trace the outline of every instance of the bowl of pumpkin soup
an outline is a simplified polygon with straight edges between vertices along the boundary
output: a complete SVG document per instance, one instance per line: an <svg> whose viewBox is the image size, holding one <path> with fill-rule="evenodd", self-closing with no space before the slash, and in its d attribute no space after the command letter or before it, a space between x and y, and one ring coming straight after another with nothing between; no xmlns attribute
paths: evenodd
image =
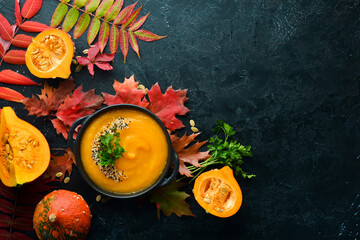
<svg viewBox="0 0 360 240"><path fill-rule="evenodd" d="M164 186L172 181L176 176L179 166L179 161L177 156L172 147L169 135L164 125L156 115L144 108L135 105L127 104L119 104L106 107L91 115L76 120L70 129L69 136L72 136L76 128L81 125L80 130L75 140L69 137L69 144L75 155L79 170L84 179L97 191L107 196L119 198L128 198L141 195L156 187Z"/></svg>

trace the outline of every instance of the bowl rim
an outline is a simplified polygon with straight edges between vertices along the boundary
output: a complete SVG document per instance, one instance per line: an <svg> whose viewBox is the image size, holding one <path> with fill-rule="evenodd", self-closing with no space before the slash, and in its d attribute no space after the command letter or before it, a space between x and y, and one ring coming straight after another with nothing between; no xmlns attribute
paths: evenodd
<svg viewBox="0 0 360 240"><path fill-rule="evenodd" d="M93 188L97 191L104 195L115 198L131 198L139 196L144 194L150 191L162 182L166 176L174 157L175 152L172 147L170 136L163 122L153 113L147 109L137 105L131 104L117 104L104 107L92 114L79 119L81 125L82 125L74 143L74 153L77 166L81 175L86 182ZM161 128L167 140L168 146L168 156L166 165L164 169L156 181L155 181L147 187L135 192L129 193L118 193L114 192L104 189L94 182L89 176L85 170L82 163L81 158L80 149L82 136L92 121L101 115L117 109L132 109L137 110L143 112L153 118L158 124ZM71 137L68 137L69 141L71 145L70 141ZM73 125L76 123L74 121Z"/></svg>

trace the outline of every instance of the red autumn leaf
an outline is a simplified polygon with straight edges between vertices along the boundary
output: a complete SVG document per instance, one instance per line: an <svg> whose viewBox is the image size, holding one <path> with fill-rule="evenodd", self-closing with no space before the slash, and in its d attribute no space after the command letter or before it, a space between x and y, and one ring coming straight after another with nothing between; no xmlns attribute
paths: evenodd
<svg viewBox="0 0 360 240"><path fill-rule="evenodd" d="M22 34L17 34L11 41L12 44L16 47L23 48L27 48L30 44L32 41L33 37L28 35Z"/></svg>
<svg viewBox="0 0 360 240"><path fill-rule="evenodd" d="M128 53L129 46L128 39L128 35L125 29L122 27L120 30L120 47L124 57L124 63L126 62L126 58Z"/></svg>
<svg viewBox="0 0 360 240"><path fill-rule="evenodd" d="M87 57L76 57L76 59L80 65L85 66L91 63L90 59Z"/></svg>
<svg viewBox="0 0 360 240"><path fill-rule="evenodd" d="M150 13L150 11L148 14L142 17L137 21L130 26L129 31L135 31L137 30L143 25Z"/></svg>
<svg viewBox="0 0 360 240"><path fill-rule="evenodd" d="M6 54L6 52L9 48L11 45L11 41L8 41L4 40L0 35L0 45L1 45L3 50L2 51L2 56L1 56L2 58L5 52ZM16 29L16 25L13 25L11 26L13 31L17 30Z"/></svg>
<svg viewBox="0 0 360 240"><path fill-rule="evenodd" d="M64 174L60 177L59 178L61 182L64 178L66 173L68 173L69 177L72 171L73 164L77 165L76 164L76 163L74 155L70 149L71 148L67 148L65 153L63 155L57 156L52 156L48 169L46 171L43 176L44 179L52 181L56 179L56 174L60 172Z"/></svg>
<svg viewBox="0 0 360 240"><path fill-rule="evenodd" d="M94 46L89 48L88 55L88 57L92 62L98 54L100 50L98 43L97 42Z"/></svg>
<svg viewBox="0 0 360 240"><path fill-rule="evenodd" d="M137 38L143 41L149 42L154 41L167 37L168 36L160 36L153 33L149 31L140 29L140 30L135 31L134 33Z"/></svg>
<svg viewBox="0 0 360 240"><path fill-rule="evenodd" d="M35 209L35 207L31 206L23 205L19 205L21 206L17 206L15 211L15 215L17 215L17 216L31 219L33 217Z"/></svg>
<svg viewBox="0 0 360 240"><path fill-rule="evenodd" d="M51 121L54 127L55 128L58 135L63 135L63 136L66 140L68 137L68 133L70 129L70 126L64 124L61 120L56 118L57 119L51 119Z"/></svg>
<svg viewBox="0 0 360 240"><path fill-rule="evenodd" d="M199 161L208 159L212 155L209 155L209 151L201 152L198 150L208 141L198 142L194 142L194 139L201 133L192 134L187 137L186 133L180 138L175 134L170 135L170 136L174 150L177 154L180 162L179 171L180 174L190 177L192 176L190 170L187 168L185 163L187 163L197 167L201 167Z"/></svg>
<svg viewBox="0 0 360 240"><path fill-rule="evenodd" d="M24 218L15 218L15 221L13 223L13 228L24 231L33 231L33 223L32 219Z"/></svg>
<svg viewBox="0 0 360 240"><path fill-rule="evenodd" d="M11 226L11 225L13 221L13 219L11 217L4 214L0 214L0 227L7 227Z"/></svg>
<svg viewBox="0 0 360 240"><path fill-rule="evenodd" d="M10 41L13 35L13 30L10 24L6 18L1 14L0 15L0 35L4 40L9 41Z"/></svg>
<svg viewBox="0 0 360 240"><path fill-rule="evenodd" d="M113 69L113 68L109 63L105 62L95 62L95 65L101 69L103 70L107 70L108 71Z"/></svg>
<svg viewBox="0 0 360 240"><path fill-rule="evenodd" d="M184 127L181 121L174 116L179 115L184 115L190 110L184 106L185 101L189 98L186 97L187 90L175 90L170 86L163 95L157 82L148 92L148 96L151 104L148 107L149 110L156 114L168 129L172 131Z"/></svg>
<svg viewBox="0 0 360 240"><path fill-rule="evenodd" d="M131 14L125 21L122 27L127 28L131 26L136 20L139 15L140 12L142 8L142 5L141 7L137 9L132 13Z"/></svg>
<svg viewBox="0 0 360 240"><path fill-rule="evenodd" d="M101 106L104 100L101 96L97 96L94 89L90 90L84 93L81 86L75 89L71 97L67 96L63 104L59 108L56 114L57 118L63 121L65 125L71 126L74 121L81 117L89 115L94 113L97 109L101 108Z"/></svg>
<svg viewBox="0 0 360 240"><path fill-rule="evenodd" d="M3 199L0 198L0 211L7 214L12 214L14 210L15 207L13 203L7 200Z"/></svg>
<svg viewBox="0 0 360 240"><path fill-rule="evenodd" d="M39 85L30 79L26 77L25 76L11 70L2 70L0 73L0 82L3 83L9 84L24 85Z"/></svg>
<svg viewBox="0 0 360 240"><path fill-rule="evenodd" d="M14 13L16 20L16 25L19 26L21 24L22 18L20 10L20 7L19 0L15 0L15 13Z"/></svg>
<svg viewBox="0 0 360 240"><path fill-rule="evenodd" d="M15 200L17 196L16 193L16 188L13 188L5 186L0 180L0 196L7 198L9 200Z"/></svg>
<svg viewBox="0 0 360 240"><path fill-rule="evenodd" d="M47 29L48 29L52 28L42 23L35 22L31 21L26 21L20 25L20 29L26 32L41 32Z"/></svg>
<svg viewBox="0 0 360 240"><path fill-rule="evenodd" d="M93 78L94 76L94 64L92 63L88 64L87 67L89 72L92 76Z"/></svg>
<svg viewBox="0 0 360 240"><path fill-rule="evenodd" d="M109 37L110 31L109 25L108 23L104 21L101 25L98 38L99 39L98 43L99 47L101 53L103 53L103 51L107 43Z"/></svg>
<svg viewBox="0 0 360 240"><path fill-rule="evenodd" d="M139 88L138 90L138 82L135 82L134 76L131 76L128 80L126 77L123 83L117 82L119 81L114 80L114 84L113 86L116 93L116 95L111 95L106 93L102 93L105 101L104 103L107 105L121 104L123 103L134 104L142 107L146 107L148 106L148 102L147 101L144 97L146 93L145 89L140 90Z"/></svg>
<svg viewBox="0 0 360 240"><path fill-rule="evenodd" d="M0 239L15 240L32 240L34 239L30 237L18 232L13 232L15 231L10 232L6 229L0 229Z"/></svg>
<svg viewBox="0 0 360 240"><path fill-rule="evenodd" d="M21 10L21 15L25 18L31 18L37 14L40 9L42 5L42 0L26 0L26 1L23 6Z"/></svg>
<svg viewBox="0 0 360 240"><path fill-rule="evenodd" d="M129 36L129 41L132 48L138 56L140 58L139 50L139 46L137 42L136 38L133 32L130 31L128 32Z"/></svg>
<svg viewBox="0 0 360 240"><path fill-rule="evenodd" d="M50 86L45 82L41 95L38 95L38 98L34 96L31 98L27 98L23 101L22 101L25 106L25 109L29 110L29 115L36 115L37 117L42 116L48 116L53 112L57 110L64 101L66 96L72 93L72 92L75 87L75 85L71 77L68 80L62 81L57 89L55 89Z"/></svg>
<svg viewBox="0 0 360 240"><path fill-rule="evenodd" d="M113 61L114 57L114 54L109 54L103 53L105 54L100 54L95 57L95 62L108 62Z"/></svg>
<svg viewBox="0 0 360 240"><path fill-rule="evenodd" d="M117 15L113 22L115 25L119 25L124 23L125 19L126 21L127 19L131 14L133 10L138 2L138 1L133 4L126 7Z"/></svg>
<svg viewBox="0 0 360 240"><path fill-rule="evenodd" d="M2 58L4 54L4 52L5 52L3 47L0 43L0 57Z"/></svg>
<svg viewBox="0 0 360 240"><path fill-rule="evenodd" d="M12 89L11 89L4 87L0 87L0 99L3 99L9 101L20 102L26 98L20 93Z"/></svg>
<svg viewBox="0 0 360 240"><path fill-rule="evenodd" d="M3 59L6 63L13 64L21 65L25 64L25 57L26 51L20 50L9 50L5 55Z"/></svg>
<svg viewBox="0 0 360 240"><path fill-rule="evenodd" d="M150 196L150 202L156 203L158 219L160 219L160 211L162 211L165 216L171 216L173 213L180 217L184 215L187 216L196 216L192 212L188 203L185 202L185 199L189 197L190 195L183 191L178 190L186 184L182 182L177 182L176 180L171 183L163 187L157 188L153 190Z"/></svg>

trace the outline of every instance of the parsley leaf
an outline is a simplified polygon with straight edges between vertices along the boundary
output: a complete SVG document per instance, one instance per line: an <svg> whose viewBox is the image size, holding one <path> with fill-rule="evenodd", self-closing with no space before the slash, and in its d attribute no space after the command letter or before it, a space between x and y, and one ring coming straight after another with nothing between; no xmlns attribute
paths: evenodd
<svg viewBox="0 0 360 240"><path fill-rule="evenodd" d="M116 131L117 129L116 124L112 130L105 133L104 135L100 136L100 145L99 149L98 156L100 160L99 165L106 166L110 165L114 165L115 161L120 158L121 158L124 152L125 152L124 148L120 145L120 133Z"/></svg>
<svg viewBox="0 0 360 240"><path fill-rule="evenodd" d="M242 170L241 166L243 163L243 157L252 157L251 146L246 146L242 145L235 140L229 140L229 138L235 135L236 131L228 124L223 121L219 120L217 122L217 126L213 128L213 132L217 135L209 139L208 150L210 151L211 157L201 163L202 167L189 166L192 175L196 174L192 180L193 180L203 172L205 168L211 165L226 165L232 168L235 174L235 175L239 175L245 178L251 178L256 176L246 172ZM219 137L223 134L223 138Z"/></svg>

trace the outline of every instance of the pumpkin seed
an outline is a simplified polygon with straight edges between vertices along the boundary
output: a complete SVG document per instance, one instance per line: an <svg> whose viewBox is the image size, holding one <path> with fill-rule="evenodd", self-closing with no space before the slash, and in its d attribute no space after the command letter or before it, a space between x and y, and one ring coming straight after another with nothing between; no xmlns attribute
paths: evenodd
<svg viewBox="0 0 360 240"><path fill-rule="evenodd" d="M58 172L57 174L56 172L56 177L60 177L64 175L63 174L62 172Z"/></svg>
<svg viewBox="0 0 360 240"><path fill-rule="evenodd" d="M6 153L9 154L10 152L10 145L8 144L5 145Z"/></svg>
<svg viewBox="0 0 360 240"><path fill-rule="evenodd" d="M191 127L191 130L195 133L199 132L198 128L194 127Z"/></svg>
<svg viewBox="0 0 360 240"><path fill-rule="evenodd" d="M9 136L6 132L3 137L3 142L6 143L8 142L8 138Z"/></svg>
<svg viewBox="0 0 360 240"><path fill-rule="evenodd" d="M69 183L70 179L70 177L66 177L64 180L64 182L65 184Z"/></svg>
<svg viewBox="0 0 360 240"><path fill-rule="evenodd" d="M190 120L189 122L191 127L195 127L195 123L194 120Z"/></svg>
<svg viewBox="0 0 360 240"><path fill-rule="evenodd" d="M98 195L97 195L96 200L97 202L101 202L100 201L102 197L100 194Z"/></svg>

